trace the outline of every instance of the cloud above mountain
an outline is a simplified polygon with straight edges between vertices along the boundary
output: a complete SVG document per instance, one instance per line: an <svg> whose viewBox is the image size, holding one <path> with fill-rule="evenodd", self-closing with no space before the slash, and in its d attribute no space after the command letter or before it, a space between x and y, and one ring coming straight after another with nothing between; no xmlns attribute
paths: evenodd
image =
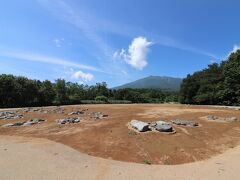
<svg viewBox="0 0 240 180"><path fill-rule="evenodd" d="M147 61L147 57L149 50L149 48L153 43L149 41L144 37L141 36L139 37L134 38L127 51L124 49L115 52L113 56L115 57L113 58L119 58L123 60L134 68L138 70L142 70L148 63Z"/></svg>

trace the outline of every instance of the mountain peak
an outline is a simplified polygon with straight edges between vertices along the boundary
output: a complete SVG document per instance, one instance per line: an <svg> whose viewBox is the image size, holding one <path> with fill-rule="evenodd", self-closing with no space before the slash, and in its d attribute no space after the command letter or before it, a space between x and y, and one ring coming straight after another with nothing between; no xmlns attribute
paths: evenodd
<svg viewBox="0 0 240 180"><path fill-rule="evenodd" d="M116 89L134 88L137 89L159 89L173 91L177 91L180 89L180 85L182 81L182 79L181 78L177 78L165 76L156 76L150 75L150 76L134 81L120 86L113 88Z"/></svg>

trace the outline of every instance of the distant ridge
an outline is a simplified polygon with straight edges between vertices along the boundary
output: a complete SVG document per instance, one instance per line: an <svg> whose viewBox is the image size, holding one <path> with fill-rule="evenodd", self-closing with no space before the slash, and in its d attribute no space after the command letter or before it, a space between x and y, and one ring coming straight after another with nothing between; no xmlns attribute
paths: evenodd
<svg viewBox="0 0 240 180"><path fill-rule="evenodd" d="M150 77L143 78L126 84L113 88L114 89L123 89L127 88L144 89L159 89L173 91L177 91L181 88L180 87L182 80L181 78L177 78L164 76L148 76Z"/></svg>

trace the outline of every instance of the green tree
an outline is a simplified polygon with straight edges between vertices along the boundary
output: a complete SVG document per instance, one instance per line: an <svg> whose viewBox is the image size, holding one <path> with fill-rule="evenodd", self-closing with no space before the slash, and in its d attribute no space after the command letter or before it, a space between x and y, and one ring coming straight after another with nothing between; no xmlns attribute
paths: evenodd
<svg viewBox="0 0 240 180"><path fill-rule="evenodd" d="M56 96L55 103L60 104L67 104L69 99L67 95L67 90L66 83L64 79L60 79L56 80L55 86Z"/></svg>

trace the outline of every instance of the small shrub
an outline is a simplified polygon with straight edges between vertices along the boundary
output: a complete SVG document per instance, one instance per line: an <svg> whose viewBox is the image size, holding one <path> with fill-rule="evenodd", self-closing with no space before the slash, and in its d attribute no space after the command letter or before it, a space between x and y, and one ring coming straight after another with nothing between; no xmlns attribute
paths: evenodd
<svg viewBox="0 0 240 180"><path fill-rule="evenodd" d="M152 164L151 161L147 160L143 160L142 163L144 164L151 165Z"/></svg>
<svg viewBox="0 0 240 180"><path fill-rule="evenodd" d="M133 136L133 135L137 135L137 133L136 132L131 130L131 131L128 132L128 135Z"/></svg>

